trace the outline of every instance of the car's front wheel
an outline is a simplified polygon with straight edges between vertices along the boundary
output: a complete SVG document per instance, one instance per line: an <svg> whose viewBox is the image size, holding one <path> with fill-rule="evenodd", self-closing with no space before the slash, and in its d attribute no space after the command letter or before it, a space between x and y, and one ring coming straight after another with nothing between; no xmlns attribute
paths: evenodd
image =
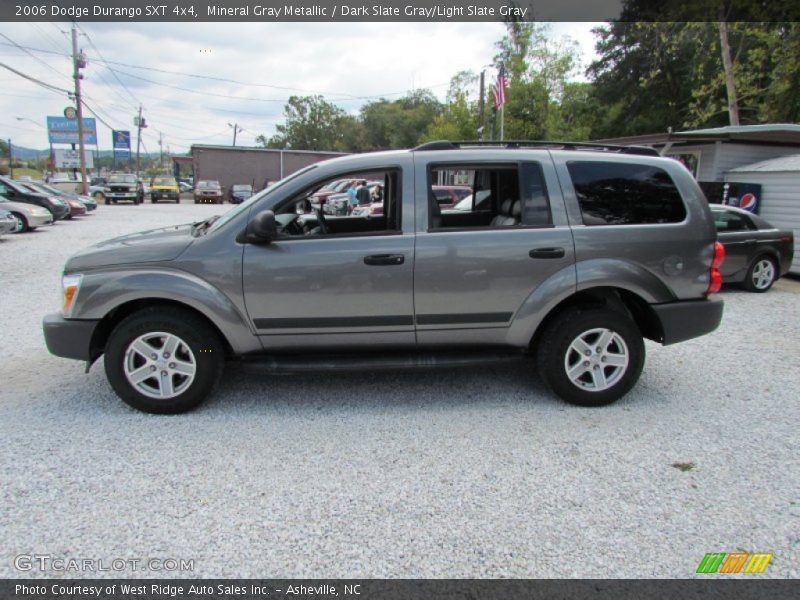
<svg viewBox="0 0 800 600"><path fill-rule="evenodd" d="M777 278L778 268L774 259L766 255L762 255L754 260L748 270L744 283L747 290L752 292L761 293L768 291L772 286Z"/></svg>
<svg viewBox="0 0 800 600"><path fill-rule="evenodd" d="M15 227L13 231L15 233L23 233L29 231L29 225L25 217L21 213L11 212L12 215L15 221Z"/></svg>
<svg viewBox="0 0 800 600"><path fill-rule="evenodd" d="M118 324L109 337L104 360L106 374L112 387L123 401L140 411L162 414L176 414L194 409L208 396L220 378L224 362L223 346L216 331L203 319L188 311L172 308L151 308L134 313Z"/></svg>
<svg viewBox="0 0 800 600"><path fill-rule="evenodd" d="M600 406L612 403L626 394L637 382L643 368L645 353L643 338L636 324L626 315L607 309L592 309L573 308L564 311L548 324L539 341L537 349L538 366L541 377L556 394L567 402L582 406Z"/></svg>

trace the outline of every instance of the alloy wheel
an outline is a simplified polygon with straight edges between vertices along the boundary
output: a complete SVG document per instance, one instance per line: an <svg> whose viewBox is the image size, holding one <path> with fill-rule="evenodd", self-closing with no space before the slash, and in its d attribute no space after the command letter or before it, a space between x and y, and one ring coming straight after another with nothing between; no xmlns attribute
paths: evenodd
<svg viewBox="0 0 800 600"><path fill-rule="evenodd" d="M624 376L629 363L629 351L622 336L607 328L594 328L579 334L569 345L564 358L564 365L568 378L576 387L587 391L598 392L611 388Z"/></svg>
<svg viewBox="0 0 800 600"><path fill-rule="evenodd" d="M125 352L124 365L124 374L130 385L143 395L156 399L166 399L173 398L186 391L195 379L197 368L195 357L188 345L180 338L174 334L162 332L152 332L140 336L130 343Z"/></svg>

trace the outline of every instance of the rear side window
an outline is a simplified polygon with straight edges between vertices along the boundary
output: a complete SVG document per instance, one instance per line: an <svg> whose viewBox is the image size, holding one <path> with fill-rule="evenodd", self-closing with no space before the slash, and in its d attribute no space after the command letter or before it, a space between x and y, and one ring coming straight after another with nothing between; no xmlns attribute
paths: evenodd
<svg viewBox="0 0 800 600"><path fill-rule="evenodd" d="M650 165L606 162L574 161L567 164L580 207L584 224L589 226L600 225L626 225L675 223L683 221L686 216L686 210L679 192L668 173L662 169Z"/></svg>

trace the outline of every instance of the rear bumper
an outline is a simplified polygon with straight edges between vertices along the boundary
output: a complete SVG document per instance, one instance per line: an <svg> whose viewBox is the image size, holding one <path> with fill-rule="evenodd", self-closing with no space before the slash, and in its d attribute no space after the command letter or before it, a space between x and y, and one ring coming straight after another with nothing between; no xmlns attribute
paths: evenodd
<svg viewBox="0 0 800 600"><path fill-rule="evenodd" d="M655 305L651 305L660 322L663 336L662 344L667 345L676 343L704 335L713 331L719 326L722 318L724 304L722 300L713 298L708 300L681 301Z"/></svg>
<svg viewBox="0 0 800 600"><path fill-rule="evenodd" d="M53 313L46 316L43 321L43 328L45 340L48 349L53 355L61 357L84 361L91 361L90 352L91 340L99 320L80 320L64 319L60 313Z"/></svg>

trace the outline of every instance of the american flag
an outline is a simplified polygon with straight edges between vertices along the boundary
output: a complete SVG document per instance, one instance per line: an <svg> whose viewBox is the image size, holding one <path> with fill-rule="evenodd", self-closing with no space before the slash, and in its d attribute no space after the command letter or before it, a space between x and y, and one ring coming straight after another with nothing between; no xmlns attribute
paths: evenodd
<svg viewBox="0 0 800 600"><path fill-rule="evenodd" d="M495 108L498 109L502 108L506 102L506 91L505 91L509 84L505 69L501 64L496 83L493 87L495 103Z"/></svg>

